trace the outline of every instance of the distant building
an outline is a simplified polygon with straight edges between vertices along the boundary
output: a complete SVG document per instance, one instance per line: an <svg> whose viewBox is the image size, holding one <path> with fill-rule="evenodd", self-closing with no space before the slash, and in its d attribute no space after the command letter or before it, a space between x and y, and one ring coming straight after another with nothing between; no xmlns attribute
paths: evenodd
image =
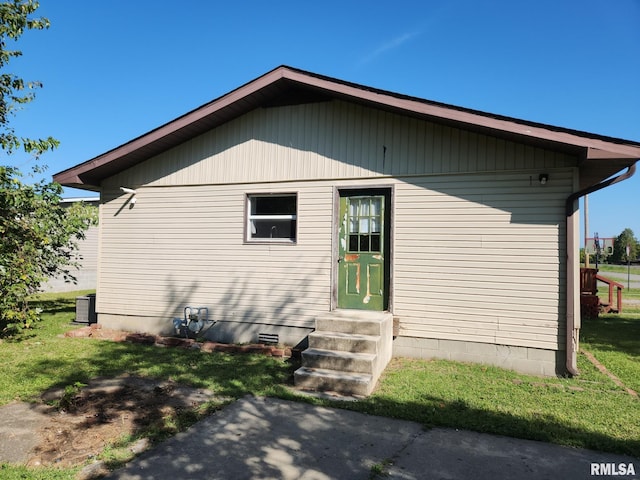
<svg viewBox="0 0 640 480"><path fill-rule="evenodd" d="M78 243L78 250L76 254L76 258L79 263L80 268L70 270L76 278L78 283L66 282L62 276L55 277L42 285L42 290L46 292L67 292L71 291L96 289L97 281L98 234L98 226L91 226L85 233L85 239ZM64 199L60 202L63 207L68 207L77 202L83 202L97 207L99 204L99 198L95 197L85 197L81 198L74 198Z"/></svg>

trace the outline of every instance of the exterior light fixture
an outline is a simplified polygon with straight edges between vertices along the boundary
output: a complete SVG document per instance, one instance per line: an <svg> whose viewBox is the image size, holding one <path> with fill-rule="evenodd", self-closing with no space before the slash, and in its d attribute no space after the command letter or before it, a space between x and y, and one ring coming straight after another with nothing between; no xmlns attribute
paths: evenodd
<svg viewBox="0 0 640 480"><path fill-rule="evenodd" d="M539 177L539 181L541 185L545 185L548 181L549 179L549 175L547 174L540 174Z"/></svg>
<svg viewBox="0 0 640 480"><path fill-rule="evenodd" d="M132 195L129 200L129 208L133 208L133 207L136 203L136 196L137 191L134 189L129 188L121 186L120 189L123 192Z"/></svg>

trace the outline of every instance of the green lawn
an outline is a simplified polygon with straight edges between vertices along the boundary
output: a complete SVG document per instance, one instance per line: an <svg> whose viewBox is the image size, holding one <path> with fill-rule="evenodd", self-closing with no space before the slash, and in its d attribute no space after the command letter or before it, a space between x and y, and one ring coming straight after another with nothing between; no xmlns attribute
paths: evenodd
<svg viewBox="0 0 640 480"><path fill-rule="evenodd" d="M39 401L40 395L50 387L73 386L76 382L85 383L96 376L115 376L125 373L171 380L211 390L224 397L239 398L247 394L264 395L279 395L293 374L291 363L269 357L258 355L233 355L222 353L205 354L197 350L158 347L89 339L62 337L63 332L76 327L69 324L75 315L75 296L87 292L74 292L66 295L45 295L40 303L45 310L44 321L18 340L4 340L0 343L3 365L3 374L0 378L0 405L16 400L27 401ZM72 479L78 469L33 468L0 464L0 479L41 479L45 480ZM198 416L187 415L172 421L184 429L197 420ZM118 452L108 447L104 458L116 465ZM159 441L166 432L140 432Z"/></svg>
<svg viewBox="0 0 640 480"><path fill-rule="evenodd" d="M627 386L640 394L640 309L637 307L627 312L620 315L614 314L600 315L599 319L588 319L583 321L581 339L583 348L589 351ZM640 412L638 412L639 418L640 423Z"/></svg>
<svg viewBox="0 0 640 480"><path fill-rule="evenodd" d="M598 267L599 273L610 272L626 273L630 272L632 274L640 274L640 265L630 265L629 267L626 265L599 264ZM592 262L589 267L593 268L596 266Z"/></svg>
<svg viewBox="0 0 640 480"><path fill-rule="evenodd" d="M386 371L375 393L363 401L341 403L300 396L288 390L295 365L274 358L252 355L206 354L195 350L175 349L105 341L62 337L74 315L75 292L64 296L48 296L41 302L46 311L45 322L18 341L3 340L0 344L4 369L0 381L0 405L14 400L37 401L42 392L51 387L85 383L92 377L126 373L171 379L212 390L221 395L236 399L246 394L269 395L419 422L427 426L444 426L493 433L640 456L640 403L579 355L580 377L572 379L528 376L493 367L444 361L394 359ZM609 315L583 323L582 345L630 388L640 392L640 313L619 316ZM39 478L50 480L73 478L75 470L40 469L32 470L3 464L0 468L0 479Z"/></svg>
<svg viewBox="0 0 640 480"><path fill-rule="evenodd" d="M349 407L364 412L420 422L426 425L459 428L600 450L624 453L640 457L640 403L600 373L581 356L579 366L584 376L579 379L564 379L531 377L498 368L444 361L432 361L395 359L387 370L379 389L369 399Z"/></svg>

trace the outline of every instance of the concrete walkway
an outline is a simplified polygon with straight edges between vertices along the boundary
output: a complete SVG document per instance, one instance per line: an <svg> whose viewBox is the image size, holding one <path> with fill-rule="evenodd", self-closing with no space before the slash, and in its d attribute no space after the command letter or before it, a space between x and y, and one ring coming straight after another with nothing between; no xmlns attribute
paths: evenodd
<svg viewBox="0 0 640 480"><path fill-rule="evenodd" d="M449 429L425 430L416 423L268 398L245 397L139 457L107 478L122 480L233 479L306 479L310 480L386 478L407 480L428 478L447 479L583 479L591 477L591 463L624 464L627 471L630 463L637 474L625 478L636 478L640 473L640 459L579 449L574 449L537 442Z"/></svg>
<svg viewBox="0 0 640 480"><path fill-rule="evenodd" d="M0 462L23 463L27 461L30 452L39 442L38 431L46 422L53 409L45 405L14 402L0 407Z"/></svg>

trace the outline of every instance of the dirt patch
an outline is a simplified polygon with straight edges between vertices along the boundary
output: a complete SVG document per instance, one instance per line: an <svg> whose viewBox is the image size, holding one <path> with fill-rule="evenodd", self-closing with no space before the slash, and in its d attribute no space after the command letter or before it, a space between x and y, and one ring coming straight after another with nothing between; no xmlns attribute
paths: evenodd
<svg viewBox="0 0 640 480"><path fill-rule="evenodd" d="M66 332L63 336L74 338L89 338L150 345L155 345L159 347L173 347L198 349L204 353L219 352L236 354L249 353L285 358L294 357L298 358L301 352L299 349L262 344L246 344L240 345L219 343L210 341L198 342L194 339L162 336L143 333L134 333L104 328L99 324L79 328Z"/></svg>
<svg viewBox="0 0 640 480"><path fill-rule="evenodd" d="M108 445L128 444L122 440L143 436L152 431L157 435L171 435L177 432L179 423L196 419L202 414L200 406L213 400L215 405L224 403L227 399L217 397L208 390L187 387L174 382L124 375L114 378L98 378L90 381L88 385L70 385L44 392L41 404L16 403L0 407L0 462L25 463L30 466L51 466L70 467L80 465L101 453ZM180 348L197 349L204 353L223 352L235 354L250 353L281 357L291 357L292 350L270 345L231 345L212 342L197 342L192 339L160 336L107 329L97 324L67 331L64 337L94 339L152 345L162 348ZM149 446L150 442L145 440L132 443L129 449L137 454Z"/></svg>
<svg viewBox="0 0 640 480"><path fill-rule="evenodd" d="M68 467L79 465L96 456L108 446L148 431L174 433L179 417L195 413L198 406L215 398L212 392L202 389L191 388L169 381L158 381L146 378L125 375L120 377L96 379L85 386L71 386L46 392L42 399L59 407L50 411L47 420L37 433L37 445L28 456L27 465L53 465ZM135 448L141 449L139 442Z"/></svg>

